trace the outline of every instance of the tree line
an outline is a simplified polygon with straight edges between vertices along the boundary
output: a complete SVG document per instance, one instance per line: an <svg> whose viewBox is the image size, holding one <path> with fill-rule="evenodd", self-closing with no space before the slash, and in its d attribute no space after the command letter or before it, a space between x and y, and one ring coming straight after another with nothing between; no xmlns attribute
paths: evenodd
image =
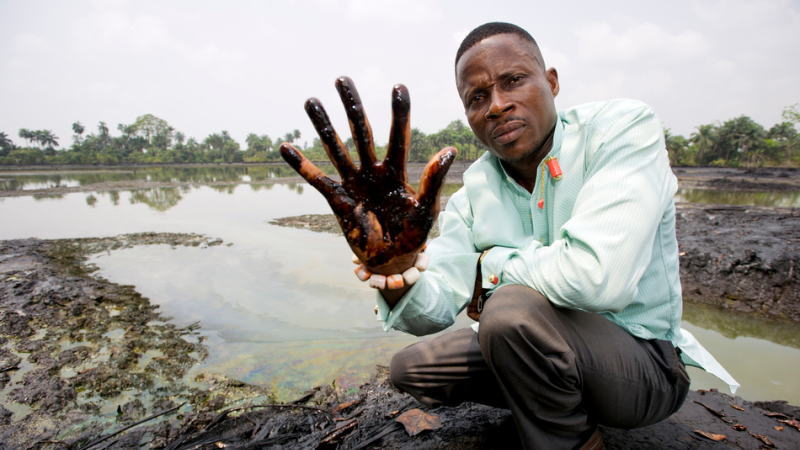
<svg viewBox="0 0 800 450"><path fill-rule="evenodd" d="M301 135L299 130L290 131L274 139L265 134L249 133L242 147L226 130L210 134L202 140L187 137L164 120L151 114L146 114L136 118L132 124L117 124L117 133L113 134L105 122L99 122L94 132L88 132L83 124L77 121L72 124L72 145L59 149L59 139L49 130L19 129L18 136L27 144L17 146L5 132L0 132L0 165L74 164L91 165L189 163L280 162L279 147L282 142L289 142L300 148L309 159L327 162L327 157L319 138L314 138L310 145L306 142L300 143ZM789 166L800 166L800 103L784 109L782 117L783 121L767 129L747 116L740 116L721 123L700 125L687 138L665 130L665 140L671 163L684 166L699 165L755 167L768 165ZM413 127L409 152L409 161L425 161L437 151L445 146L454 146L459 149L458 159L468 161L476 159L487 149L463 122L456 120L437 132L429 135ZM356 159L352 138L344 143ZM386 151L384 146L375 149L380 156Z"/></svg>
<svg viewBox="0 0 800 450"><path fill-rule="evenodd" d="M741 167L782 166L800 166L800 135L797 130L800 123L800 103L783 109L782 121L767 129L744 114L721 123L700 125L687 137L671 133L669 129L665 130L665 140L671 164L683 166L718 166Z"/></svg>

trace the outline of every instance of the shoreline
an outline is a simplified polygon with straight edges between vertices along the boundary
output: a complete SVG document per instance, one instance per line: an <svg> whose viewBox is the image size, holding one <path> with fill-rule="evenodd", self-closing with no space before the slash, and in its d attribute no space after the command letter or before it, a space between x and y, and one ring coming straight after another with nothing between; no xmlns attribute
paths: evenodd
<svg viewBox="0 0 800 450"><path fill-rule="evenodd" d="M752 169L701 167L677 167L672 169L678 179L680 188L713 189L746 192L769 191L800 191L800 168L760 168ZM40 189L18 190L0 190L0 197L39 196L51 196L82 192L101 192L161 188L171 188L191 186L213 186L260 185L279 183L305 183L304 179L298 175L250 181L237 180L205 182L187 181L157 181L135 180L98 182L79 186L63 186ZM0 180L6 175L61 173L72 171L76 173L108 173L153 168L198 168L231 167L251 168L258 167L288 167L284 162L274 163L184 164L176 164L112 166L73 166L69 168L58 166L0 166ZM451 167L445 179L445 183L461 183L463 173L471 164L457 160ZM425 166L423 163L408 163L407 168L408 179L414 181L418 180ZM338 179L332 168L326 168L333 179Z"/></svg>
<svg viewBox="0 0 800 450"><path fill-rule="evenodd" d="M195 325L178 328L132 286L124 286L91 276L94 268L85 264L90 254L138 245L204 246L223 245L221 240L195 234L139 233L103 238L59 239L21 239L0 241L0 399L0 441L12 447L78 448L107 437L98 447L125 448L141 445L178 448L198 444L200 448L219 448L218 442L227 445L314 447L324 443L332 447L455 448L506 448L513 433L508 411L471 404L450 408L428 408L389 387L384 371L352 393L333 386L319 386L297 401L277 405L269 389L203 373L191 381L183 375L204 358L206 349ZM707 303L719 308L800 322L800 209L678 204L677 217L684 298L688 301ZM778 420L800 419L800 409L779 401L749 402L714 391L693 391L679 412L661 423L635 430L603 429L607 448L761 448L761 435L780 448L800 448L800 431ZM760 182L794 186L800 173L787 183L778 172L755 178L750 174L699 170L687 176L703 186L726 183L746 188ZM441 418L443 428L410 438L394 420L402 410L420 408ZM290 226L341 233L332 214L283 218ZM700 436L695 430L727 435L719 444ZM731 421L745 425L746 431L733 430ZM783 415L766 416L766 409Z"/></svg>

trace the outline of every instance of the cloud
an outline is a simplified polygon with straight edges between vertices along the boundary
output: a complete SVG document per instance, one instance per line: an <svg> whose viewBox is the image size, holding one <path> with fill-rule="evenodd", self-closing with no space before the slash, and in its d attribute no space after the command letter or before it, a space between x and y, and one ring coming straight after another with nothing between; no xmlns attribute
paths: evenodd
<svg viewBox="0 0 800 450"><path fill-rule="evenodd" d="M442 16L442 12L433 2L422 0L349 0L346 5L346 14L349 19L360 22L366 21L377 20L395 22L419 24L439 20Z"/></svg>
<svg viewBox="0 0 800 450"><path fill-rule="evenodd" d="M708 51L710 45L705 36L695 31L689 30L670 32L658 25L646 22L627 26L623 24L613 25L606 22L600 22L578 29L575 33L578 43L578 50L580 57L589 62L595 63L599 62L613 64L620 63L649 61L670 64L691 59Z"/></svg>
<svg viewBox="0 0 800 450"><path fill-rule="evenodd" d="M511 0L501 10L485 2L400 0L299 0L295 2L239 2L234 6L216 2L134 0L0 2L0 98L0 131L12 132L20 127L53 129L61 137L70 135L69 123L78 119L91 128L100 119L112 125L131 122L139 114L154 113L188 135L199 138L224 128L241 141L248 132L279 134L298 127L309 141L314 135L301 105L308 96L318 96L329 108L338 130L346 137L347 127L332 82L337 75L350 74L357 83L379 142L386 142L389 118L389 90L395 82L404 82L412 92L412 125L431 133L464 115L453 85L453 57L458 43L473 26L491 20L510 20L536 32L548 65L558 68L562 87L558 100L559 107L614 97L634 97L652 104L674 132L689 133L695 125L747 114L767 126L779 119L783 107L800 101L800 58L794 57L800 47L800 8L795 0L708 0L701 2L683 0L667 5L628 4L622 9L588 2L578 8Z"/></svg>

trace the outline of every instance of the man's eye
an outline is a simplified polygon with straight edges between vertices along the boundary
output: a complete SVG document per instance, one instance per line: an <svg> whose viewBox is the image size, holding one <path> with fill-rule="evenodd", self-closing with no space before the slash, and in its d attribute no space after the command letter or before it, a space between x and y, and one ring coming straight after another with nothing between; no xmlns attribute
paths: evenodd
<svg viewBox="0 0 800 450"><path fill-rule="evenodd" d="M469 102L470 105L476 104L483 100L483 95L481 94L477 94L470 97Z"/></svg>
<svg viewBox="0 0 800 450"><path fill-rule="evenodd" d="M524 76L522 75L518 75L511 77L509 80L509 84L514 85L519 84L524 78Z"/></svg>

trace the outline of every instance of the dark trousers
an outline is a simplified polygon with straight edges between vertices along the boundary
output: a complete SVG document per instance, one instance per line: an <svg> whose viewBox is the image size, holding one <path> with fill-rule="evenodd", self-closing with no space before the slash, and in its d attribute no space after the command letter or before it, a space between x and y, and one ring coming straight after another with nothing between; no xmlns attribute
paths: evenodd
<svg viewBox="0 0 800 450"><path fill-rule="evenodd" d="M599 424L621 428L631 428L648 425L665 419L680 407L688 391L689 379L676 351L668 341L638 339L599 314L555 307L538 292L524 286L506 286L497 290L487 303L480 319L479 333L464 329L411 345L395 355L391 363L391 381L399 389L430 405L455 405L466 400L511 409L523 447L556 449L577 447L589 437Z"/></svg>

